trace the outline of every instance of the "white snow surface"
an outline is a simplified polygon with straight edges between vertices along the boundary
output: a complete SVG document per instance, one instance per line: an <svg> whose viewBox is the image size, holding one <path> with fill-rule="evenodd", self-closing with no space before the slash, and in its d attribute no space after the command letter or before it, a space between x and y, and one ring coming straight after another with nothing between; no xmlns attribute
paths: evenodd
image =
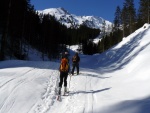
<svg viewBox="0 0 150 113"><path fill-rule="evenodd" d="M0 62L0 113L150 113L150 47L150 25L146 23L143 27L137 30L129 36L123 39L123 41L107 51L101 54L90 56L79 54L81 59L80 66L80 75L68 76L68 90L70 91L69 96L62 96L62 101L56 101L56 92L58 87L59 79L59 73L58 69L59 65L59 62L43 61L32 61L10 60ZM72 57L73 53L72 50L70 58ZM62 90L63 93L63 87Z"/></svg>

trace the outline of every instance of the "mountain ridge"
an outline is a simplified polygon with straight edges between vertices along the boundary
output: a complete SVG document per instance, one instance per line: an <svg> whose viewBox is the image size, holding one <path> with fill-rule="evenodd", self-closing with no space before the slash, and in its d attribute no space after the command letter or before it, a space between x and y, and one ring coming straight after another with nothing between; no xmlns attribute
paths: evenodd
<svg viewBox="0 0 150 113"><path fill-rule="evenodd" d="M36 11L40 14L49 14L55 17L57 21L58 21L66 26L68 27L66 28L76 28L81 27L79 26L83 24L86 25L88 27L102 30L103 32L104 26L105 24L105 32L111 32L113 24L109 21L97 16L77 16L74 14L69 13L67 10L61 7L57 8L49 8L42 10L38 10Z"/></svg>

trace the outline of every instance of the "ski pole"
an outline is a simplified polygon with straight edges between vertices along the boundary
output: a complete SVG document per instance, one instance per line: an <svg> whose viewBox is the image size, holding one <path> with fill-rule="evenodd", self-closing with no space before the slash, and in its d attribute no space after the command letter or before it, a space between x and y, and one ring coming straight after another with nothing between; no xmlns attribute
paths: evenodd
<svg viewBox="0 0 150 113"><path fill-rule="evenodd" d="M69 90L70 88L70 83L72 75L70 74L69 73L70 78L69 83Z"/></svg>

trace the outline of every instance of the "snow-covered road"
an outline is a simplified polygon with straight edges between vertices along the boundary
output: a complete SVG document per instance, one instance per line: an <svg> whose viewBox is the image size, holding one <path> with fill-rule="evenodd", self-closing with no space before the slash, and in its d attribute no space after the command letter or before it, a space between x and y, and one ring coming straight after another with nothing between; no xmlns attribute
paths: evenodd
<svg viewBox="0 0 150 113"><path fill-rule="evenodd" d="M0 113L150 113L150 60L150 24L145 24L145 25L126 38L124 38L122 42L105 52L101 54L97 54L92 56L84 55L80 54L81 59L80 66L80 74L68 78L68 87L70 92L69 96L62 96L62 102L57 101L56 96L59 80L59 70L58 72L59 63L54 62L50 61L28 61L12 60L0 61Z"/></svg>
<svg viewBox="0 0 150 113"><path fill-rule="evenodd" d="M35 113L51 113L49 112L57 113L61 111L61 113L93 113L94 111L98 106L99 101L97 99L97 95L101 92L107 90L109 90L109 88L104 88L102 85L103 81L99 86L96 85L107 78L108 77L103 77L97 74L82 71L81 70L79 75L69 76L68 77L68 90L70 91L69 96L62 96L62 101L60 102L56 100L56 92L58 87L59 79L58 63L40 62L16 61L4 61L6 62L1 62L1 66L5 67L0 70L0 113L21 113ZM11 64L11 66L9 65L7 64ZM6 63L6 68L5 66ZM62 90L63 92L63 87Z"/></svg>
<svg viewBox="0 0 150 113"><path fill-rule="evenodd" d="M45 105L43 106L45 107L39 107L44 104L40 102L45 102L45 104L49 104L49 105L53 103L53 99L55 98L55 89L57 85L56 85L58 81L58 74L59 74L57 70L52 70L53 69L57 67L57 63L56 65L52 64L48 64L49 62L46 63L42 62L37 63L33 62L29 62L19 61L18 62L14 61L10 61L6 62L1 62L5 65L5 63L9 66L8 68L6 67L0 70L0 113L16 113L21 111L21 113L27 113L31 111L35 111L37 112L46 110L50 109ZM13 65L10 67L9 64ZM51 68L51 70L50 69L47 68Z"/></svg>
<svg viewBox="0 0 150 113"><path fill-rule="evenodd" d="M101 92L109 89L110 88L101 89L102 86L97 87L96 82L100 82L98 81L102 79L101 78L100 76L98 77L94 75L90 74L89 74L86 72L82 72L78 75L75 75L71 77L71 87L69 88L70 92L69 96L63 96L62 99L63 107L62 104L58 105L59 103L60 102L56 102L56 103L53 107L55 108L51 110L55 113L62 111L60 112L64 113L93 113L95 108L99 102L97 100L97 94ZM68 80L68 84L70 81L70 77ZM58 107L56 106L59 106L59 110ZM54 107L55 105L56 107Z"/></svg>

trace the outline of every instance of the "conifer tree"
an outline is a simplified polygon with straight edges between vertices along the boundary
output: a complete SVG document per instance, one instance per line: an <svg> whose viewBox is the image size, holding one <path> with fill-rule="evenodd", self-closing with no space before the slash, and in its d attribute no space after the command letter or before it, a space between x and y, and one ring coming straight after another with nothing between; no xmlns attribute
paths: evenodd
<svg viewBox="0 0 150 113"><path fill-rule="evenodd" d="M122 14L122 19L124 26L124 30L128 32L125 32L125 35L129 35L130 34L135 30L136 16L136 11L134 7L134 0L125 0L123 7ZM126 30L127 27L128 30Z"/></svg>
<svg viewBox="0 0 150 113"><path fill-rule="evenodd" d="M114 25L114 29L117 30L118 30L121 25L121 10L119 6L117 6L115 14Z"/></svg>
<svg viewBox="0 0 150 113"><path fill-rule="evenodd" d="M1 14L0 19L0 60L4 60L5 58L5 51L7 48L6 49L7 41L6 43L7 40L9 27L10 19L11 3L12 5L11 0L4 0L6 1L2 0L0 2L0 6L2 10L0 10L0 16Z"/></svg>
<svg viewBox="0 0 150 113"><path fill-rule="evenodd" d="M139 4L138 17L138 24L140 24L140 26L138 27L140 27L145 23L150 23L150 0L140 0Z"/></svg>

